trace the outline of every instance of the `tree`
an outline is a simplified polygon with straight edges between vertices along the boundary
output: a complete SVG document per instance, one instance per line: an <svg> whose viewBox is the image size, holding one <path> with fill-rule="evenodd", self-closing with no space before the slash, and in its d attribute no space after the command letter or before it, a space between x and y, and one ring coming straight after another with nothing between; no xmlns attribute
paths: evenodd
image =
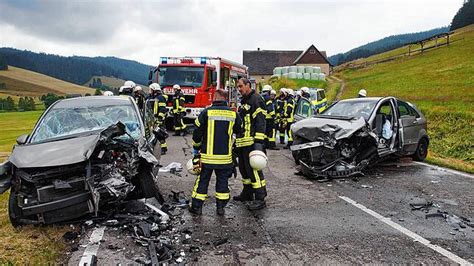
<svg viewBox="0 0 474 266"><path fill-rule="evenodd" d="M15 105L14 101L12 97L9 96L5 99L4 104L4 110L9 111L13 111L15 109Z"/></svg>
<svg viewBox="0 0 474 266"><path fill-rule="evenodd" d="M90 93L86 93L84 96L87 97L92 95Z"/></svg>
<svg viewBox="0 0 474 266"><path fill-rule="evenodd" d="M51 105L58 100L63 99L65 98L57 95L53 93L48 93L47 95L43 95L41 98L41 100L44 104L46 108L47 108Z"/></svg>
<svg viewBox="0 0 474 266"><path fill-rule="evenodd" d="M100 88L97 88L95 91L94 95L102 95L102 92Z"/></svg>
<svg viewBox="0 0 474 266"><path fill-rule="evenodd" d="M0 70L8 70L8 66L6 61L4 59L2 55L0 53Z"/></svg>
<svg viewBox="0 0 474 266"><path fill-rule="evenodd" d="M466 26L472 24L474 24L474 0L469 0L464 3L464 4L458 11L454 17L451 24L450 31L455 30Z"/></svg>
<svg viewBox="0 0 474 266"><path fill-rule="evenodd" d="M18 110L21 111L25 111L25 102L23 98L24 97L20 97L19 99L18 106Z"/></svg>

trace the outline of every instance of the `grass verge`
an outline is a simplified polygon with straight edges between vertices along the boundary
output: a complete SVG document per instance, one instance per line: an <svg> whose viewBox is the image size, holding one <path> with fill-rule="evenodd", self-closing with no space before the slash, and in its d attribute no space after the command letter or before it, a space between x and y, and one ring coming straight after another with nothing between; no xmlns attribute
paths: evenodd
<svg viewBox="0 0 474 266"><path fill-rule="evenodd" d="M10 223L8 213L8 201L9 193L5 193L0 196L0 264L24 264L54 264L60 256L64 254L66 246L61 236L70 228L63 226L27 226L19 228L14 228ZM6 159L7 155L11 150L18 136L24 134L29 134L35 123L43 111L32 111L30 112L18 112L0 113L0 162Z"/></svg>

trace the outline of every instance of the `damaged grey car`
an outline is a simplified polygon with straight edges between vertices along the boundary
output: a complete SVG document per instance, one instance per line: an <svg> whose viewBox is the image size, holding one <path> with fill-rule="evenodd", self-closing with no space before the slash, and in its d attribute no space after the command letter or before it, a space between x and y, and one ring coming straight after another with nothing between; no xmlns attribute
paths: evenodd
<svg viewBox="0 0 474 266"><path fill-rule="evenodd" d="M298 122L292 125L291 129L294 135L294 143L290 148L296 163L301 166L301 171L305 176L319 178L347 177L361 174L365 168L391 156L412 156L414 160L423 161L427 155L429 142L426 119L423 115L413 104L391 97L371 97L342 100L334 103L321 114L314 115L309 103L304 98L297 105L295 118Z"/></svg>
<svg viewBox="0 0 474 266"><path fill-rule="evenodd" d="M85 215L98 215L105 206L111 206L124 200L131 199L155 197L158 201L163 202L153 171L158 162L154 155L138 108L131 97L115 97L93 96L61 100L55 103L46 110L36 124L30 135L23 135L19 137L8 160L0 165L0 194L10 189L9 204L8 208L11 222L14 226L28 224L49 224L77 219Z"/></svg>

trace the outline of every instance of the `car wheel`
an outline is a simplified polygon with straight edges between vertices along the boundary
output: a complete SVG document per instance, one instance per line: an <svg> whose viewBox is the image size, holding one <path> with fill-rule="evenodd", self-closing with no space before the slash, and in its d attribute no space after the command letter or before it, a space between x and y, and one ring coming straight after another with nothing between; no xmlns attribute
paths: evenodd
<svg viewBox="0 0 474 266"><path fill-rule="evenodd" d="M161 204L163 204L164 203L164 199L160 191L158 184L155 179L155 175L153 173L151 169L145 168L139 174L139 182L145 197L155 197L157 201Z"/></svg>
<svg viewBox="0 0 474 266"><path fill-rule="evenodd" d="M301 164L299 162L299 152L297 151L292 151L292 155L294 159L296 165L297 165ZM293 146L294 145L302 144L303 142L304 141L300 138L295 137L293 142Z"/></svg>
<svg viewBox="0 0 474 266"><path fill-rule="evenodd" d="M21 212L20 208L18 206L16 199L16 194L12 188L10 191L9 200L8 211L11 224L15 227L22 225L21 221L20 223Z"/></svg>
<svg viewBox="0 0 474 266"><path fill-rule="evenodd" d="M422 138L419 142L416 150L412 157L416 161L424 161L427 156L428 150L428 142L426 138Z"/></svg>

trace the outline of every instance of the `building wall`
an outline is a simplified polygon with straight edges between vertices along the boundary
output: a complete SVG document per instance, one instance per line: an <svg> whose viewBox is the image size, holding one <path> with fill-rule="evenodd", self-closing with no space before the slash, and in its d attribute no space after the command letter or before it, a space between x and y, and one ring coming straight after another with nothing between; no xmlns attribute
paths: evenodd
<svg viewBox="0 0 474 266"><path fill-rule="evenodd" d="M323 73L327 75L325 76L329 76L330 72L330 68L329 64L297 64L297 66L313 66L320 67L322 72Z"/></svg>

